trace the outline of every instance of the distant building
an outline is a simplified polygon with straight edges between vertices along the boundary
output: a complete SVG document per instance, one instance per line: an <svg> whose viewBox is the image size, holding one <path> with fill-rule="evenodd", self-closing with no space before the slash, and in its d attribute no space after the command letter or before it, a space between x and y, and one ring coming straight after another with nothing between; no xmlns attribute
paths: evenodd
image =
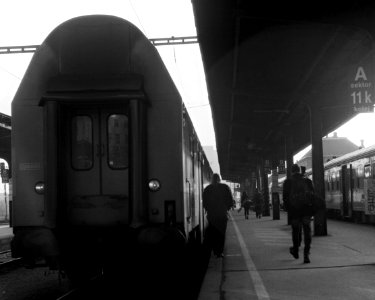
<svg viewBox="0 0 375 300"><path fill-rule="evenodd" d="M323 161L324 163L332 159L354 151L364 147L362 139L362 143L360 147L353 143L345 137L338 137L336 131L332 137L326 137L322 139L323 147ZM305 166L307 170L312 167L312 150L309 150L297 163L301 166Z"/></svg>

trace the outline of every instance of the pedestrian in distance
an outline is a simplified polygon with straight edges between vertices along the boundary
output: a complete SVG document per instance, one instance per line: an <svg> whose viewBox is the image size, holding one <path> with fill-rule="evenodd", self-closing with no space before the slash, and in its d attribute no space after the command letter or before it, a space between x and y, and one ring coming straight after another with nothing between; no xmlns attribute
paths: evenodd
<svg viewBox="0 0 375 300"><path fill-rule="evenodd" d="M235 210L236 206L236 200L233 199L233 203L231 209L231 210Z"/></svg>
<svg viewBox="0 0 375 300"><path fill-rule="evenodd" d="M254 209L256 214L256 218L261 218L263 209L263 198L261 194L258 190L257 187L254 192L253 199L254 205Z"/></svg>
<svg viewBox="0 0 375 300"><path fill-rule="evenodd" d="M249 215L251 203L251 201L246 191L243 191L242 195L241 196L241 209L243 206L244 210L244 213L245 219L249 219Z"/></svg>
<svg viewBox="0 0 375 300"><path fill-rule="evenodd" d="M308 178L303 176L300 172L300 168L297 164L293 164L291 168L291 177L285 180L283 186L283 194L284 206L290 217L292 229L292 237L293 245L289 250L290 254L297 260L299 257L299 247L301 243L301 228L302 226L304 237L304 263L310 263L310 257L309 259L312 238L311 235L311 218L314 214L314 207L313 203L314 193L314 189L312 181Z"/></svg>
<svg viewBox="0 0 375 300"><path fill-rule="evenodd" d="M231 191L228 185L222 183L219 174L215 173L212 177L211 184L204 189L203 196L203 206L207 214L208 226L206 230L205 243L209 249L210 252L213 251L214 255L219 258L224 256L223 251L224 250L225 236L228 218L228 212L231 208L233 204L233 200Z"/></svg>

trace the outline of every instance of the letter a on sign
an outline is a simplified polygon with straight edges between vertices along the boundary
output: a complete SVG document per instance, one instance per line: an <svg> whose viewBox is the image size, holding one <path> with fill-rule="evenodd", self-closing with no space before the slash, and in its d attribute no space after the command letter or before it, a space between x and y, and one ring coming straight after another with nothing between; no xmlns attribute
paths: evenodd
<svg viewBox="0 0 375 300"><path fill-rule="evenodd" d="M367 78L365 73L363 67L358 67L357 73L356 74L355 81L357 81L361 78L366 81L367 81Z"/></svg>

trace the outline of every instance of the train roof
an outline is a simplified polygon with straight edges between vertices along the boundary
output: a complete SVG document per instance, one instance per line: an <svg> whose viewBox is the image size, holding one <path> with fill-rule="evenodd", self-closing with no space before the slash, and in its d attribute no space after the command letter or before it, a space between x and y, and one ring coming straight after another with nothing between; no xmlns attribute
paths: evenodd
<svg viewBox="0 0 375 300"><path fill-rule="evenodd" d="M340 166L347 163L363 158L373 156L375 156L375 145L373 145L368 147L360 149L357 150L343 155L337 158L333 159L323 165L325 170L335 166ZM308 176L312 174L312 168L310 168L306 170L305 174ZM283 182L286 178L286 176L285 176L278 179L279 184Z"/></svg>
<svg viewBox="0 0 375 300"><path fill-rule="evenodd" d="M50 99L54 97L60 99L66 95L73 99L75 94L79 95L83 92L98 92L103 94L107 93L109 98L113 94L118 95L119 91L125 96L134 97L135 93L138 99L143 96L153 95L155 101L163 101L166 95L173 95L182 100L178 91L165 65L155 47L143 33L133 24L125 19L108 15L89 15L72 18L58 25L47 37L35 53L31 61L14 98L13 102L26 102L32 105L43 105L43 99Z"/></svg>
<svg viewBox="0 0 375 300"><path fill-rule="evenodd" d="M331 160L325 164L325 168L328 168L333 166L338 165L344 164L355 160L375 155L375 145L371 145L373 146L366 147L341 156L337 158Z"/></svg>
<svg viewBox="0 0 375 300"><path fill-rule="evenodd" d="M371 156L375 156L375 145L373 145L368 147L360 149L357 150L343 155L337 158L333 159L329 161L324 164L324 168L325 170L331 168L331 167L340 166L343 164L345 164L356 160L359 159ZM312 174L312 168L310 168L306 170L306 174L308 175Z"/></svg>

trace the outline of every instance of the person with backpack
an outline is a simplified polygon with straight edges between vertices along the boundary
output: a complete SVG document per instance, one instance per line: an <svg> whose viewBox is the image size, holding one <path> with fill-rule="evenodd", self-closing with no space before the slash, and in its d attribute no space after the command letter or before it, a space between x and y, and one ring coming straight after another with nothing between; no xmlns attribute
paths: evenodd
<svg viewBox="0 0 375 300"><path fill-rule="evenodd" d="M257 188L256 188L253 195L254 209L255 209L256 217L260 219L262 217L263 205L263 197L261 193L259 192Z"/></svg>
<svg viewBox="0 0 375 300"><path fill-rule="evenodd" d="M285 180L283 186L283 199L285 208L289 215L292 228L292 237L293 245L289 250L290 254L297 260L299 257L299 247L301 243L301 228L302 226L304 237L304 263L310 263L310 259L309 257L312 238L311 235L311 218L314 214L313 200L314 194L314 189L312 181L308 178L303 176L300 172L300 168L297 164L293 164L291 168L291 177Z"/></svg>

